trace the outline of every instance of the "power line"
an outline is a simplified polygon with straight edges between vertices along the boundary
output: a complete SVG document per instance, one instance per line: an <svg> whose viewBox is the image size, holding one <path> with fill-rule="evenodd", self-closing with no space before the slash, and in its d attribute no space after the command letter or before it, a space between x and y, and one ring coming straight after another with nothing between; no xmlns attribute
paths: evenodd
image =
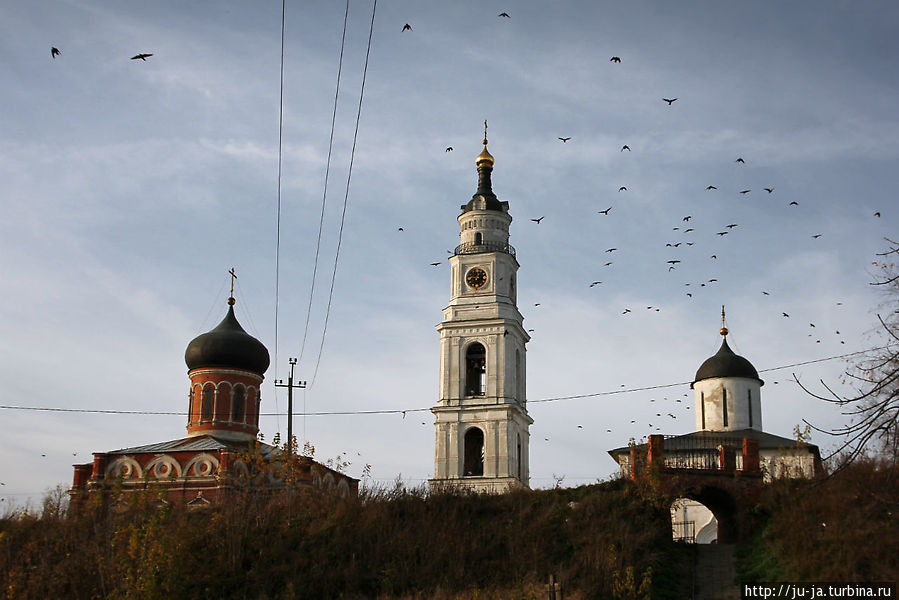
<svg viewBox="0 0 899 600"><path fill-rule="evenodd" d="M325 340L332 303L337 270L348 202L348 198L356 148L364 94L365 84L367 76L376 10L378 0L374 0L369 33L364 67L357 112L349 165L343 207L338 235L338 240L331 280L328 300L321 340L314 370L309 386L314 386L320 362Z"/></svg>
<svg viewBox="0 0 899 600"><path fill-rule="evenodd" d="M138 411L49 407L0 405L0 409L47 412L105 414L182 416L186 416L188 412L170 411ZM689 385L690 381L635 388L628 388L578 395L554 397L528 401L532 404L552 402L613 395L668 388ZM339 411L303 412L304 416L339 416L401 414L430 411L430 408L409 408L407 409L384 409ZM800 362L764 369L758 372L769 372L793 368L801 366L835 360L891 348L889 345L834 356ZM275 412L273 413L260 413L260 416L282 416L286 413ZM465 405L475 409L479 406L494 406L486 403L482 405Z"/></svg>
<svg viewBox="0 0 899 600"><path fill-rule="evenodd" d="M280 254L281 210L282 205L281 198L282 178L283 134L283 113L284 79L285 34L286 12L286 0L282 0L280 66L279 97L278 153L277 188L276 250L275 265L275 300L274 323L274 364L277 371L278 363L279 304L280 270ZM274 396L277 409L277 390Z"/></svg>
<svg viewBox="0 0 899 600"><path fill-rule="evenodd" d="M347 0L346 5L340 51L336 86L332 112L332 117L326 166L319 224L311 283L306 318L301 346L298 356L298 361L302 361L306 343L311 315L314 291L321 244L327 193L334 138L336 118L344 52L348 18L349 0Z"/></svg>

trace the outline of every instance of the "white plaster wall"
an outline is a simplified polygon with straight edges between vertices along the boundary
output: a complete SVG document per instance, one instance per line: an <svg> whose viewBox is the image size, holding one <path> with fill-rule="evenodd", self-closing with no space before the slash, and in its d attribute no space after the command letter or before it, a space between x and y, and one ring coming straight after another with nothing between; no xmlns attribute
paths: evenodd
<svg viewBox="0 0 899 600"><path fill-rule="evenodd" d="M697 431L727 431L751 428L762 432L762 421L760 395L761 384L758 380L737 377L707 379L694 383L694 406ZM725 390L727 399L727 425L724 424L724 394ZM750 422L750 406L751 408L751 425ZM703 413L705 422L703 426Z"/></svg>

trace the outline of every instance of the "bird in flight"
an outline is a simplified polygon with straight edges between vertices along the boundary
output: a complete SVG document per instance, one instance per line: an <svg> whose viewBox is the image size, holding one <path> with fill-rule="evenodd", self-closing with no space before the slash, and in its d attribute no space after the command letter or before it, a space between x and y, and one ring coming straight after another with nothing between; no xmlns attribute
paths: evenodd
<svg viewBox="0 0 899 600"><path fill-rule="evenodd" d="M667 102L670 107L673 103L673 102L677 100L678 98L669 99L665 98L663 98L663 101Z"/></svg>
<svg viewBox="0 0 899 600"><path fill-rule="evenodd" d="M741 163L745 164L745 160L742 158L737 158L734 162Z"/></svg>
<svg viewBox="0 0 899 600"><path fill-rule="evenodd" d="M797 206L800 204L796 201L791 201L789 204L789 206Z"/></svg>
<svg viewBox="0 0 899 600"><path fill-rule="evenodd" d="M407 23L403 26L402 31L403 32L408 31L412 31L412 26L409 24Z"/></svg>
<svg viewBox="0 0 899 600"><path fill-rule="evenodd" d="M677 264L681 262L680 260L670 260L666 262L669 264L673 264L671 265Z"/></svg>
<svg viewBox="0 0 899 600"><path fill-rule="evenodd" d="M608 267L606 266L610 266L614 263L610 261L611 262L607 262L602 266Z"/></svg>
<svg viewBox="0 0 899 600"><path fill-rule="evenodd" d="M431 264L431 266L440 266L441 264L441 262L434 262L429 264Z"/></svg>
<svg viewBox="0 0 899 600"><path fill-rule="evenodd" d="M608 249L604 252L610 253L617 250L617 248L611 248L609 249Z"/></svg>
<svg viewBox="0 0 899 600"><path fill-rule="evenodd" d="M610 59L610 62L620 63L621 61L620 57L616 56L612 56Z"/></svg>
<svg viewBox="0 0 899 600"><path fill-rule="evenodd" d="M602 283L601 281L594 281L588 286L591 287L591 288Z"/></svg>
<svg viewBox="0 0 899 600"><path fill-rule="evenodd" d="M722 232L717 232L716 234L720 236L723 236L728 234L730 232L724 231Z"/></svg>
<svg viewBox="0 0 899 600"><path fill-rule="evenodd" d="M875 217L879 218L881 217L881 213L878 211L879 212L875 212L874 215Z"/></svg>
<svg viewBox="0 0 899 600"><path fill-rule="evenodd" d="M769 296L770 294L770 293L766 291L764 291L760 292L764 295Z"/></svg>
<svg viewBox="0 0 899 600"><path fill-rule="evenodd" d="M153 56L153 54L151 53L140 53L130 58L133 60L139 59L146 62L146 58Z"/></svg>
<svg viewBox="0 0 899 600"><path fill-rule="evenodd" d="M618 191L621 192L621 191L625 191L628 189L624 186L621 186Z"/></svg>
<svg viewBox="0 0 899 600"><path fill-rule="evenodd" d="M511 18L509 14L505 12L503 12L498 15L498 17L508 18Z"/></svg>
<svg viewBox="0 0 899 600"><path fill-rule="evenodd" d="M783 317L789 318L789 316L786 312L782 312Z"/></svg>
<svg viewBox="0 0 899 600"><path fill-rule="evenodd" d="M57 56L61 54L58 48L54 47L51 47L51 57L55 59Z"/></svg>
<svg viewBox="0 0 899 600"><path fill-rule="evenodd" d="M449 146L450 147L446 147L445 152L451 152L453 151L453 147Z"/></svg>
<svg viewBox="0 0 899 600"><path fill-rule="evenodd" d="M598 211L599 214L609 215L609 213L612 208L613 207L610 207L604 210Z"/></svg>
<svg viewBox="0 0 899 600"><path fill-rule="evenodd" d="M544 216L542 216L538 218L532 218L531 220L539 225L541 221L546 217Z"/></svg>
<svg viewBox="0 0 899 600"><path fill-rule="evenodd" d="M684 230L684 233L686 233L694 231L694 228L688 228ZM686 244L691 245L693 244L689 242Z"/></svg>
<svg viewBox="0 0 899 600"><path fill-rule="evenodd" d="M626 314L631 312L632 311L628 308L626 308L622 313L622 314Z"/></svg>
<svg viewBox="0 0 899 600"><path fill-rule="evenodd" d="M751 191L750 189L746 189L739 192L741 194L746 194L750 192Z"/></svg>
<svg viewBox="0 0 899 600"><path fill-rule="evenodd" d="M688 222L692 217L691 215L686 215L688 216L683 217L682 221L684 222Z"/></svg>
<svg viewBox="0 0 899 600"><path fill-rule="evenodd" d="M630 152L631 150L628 145L623 145L621 149L621 153L622 152L626 150Z"/></svg>
<svg viewBox="0 0 899 600"><path fill-rule="evenodd" d="M770 194L771 193L774 191L774 188L763 188L766 192Z"/></svg>
<svg viewBox="0 0 899 600"><path fill-rule="evenodd" d="M709 257L712 259L716 259L718 258L716 254L715 256L714 254Z"/></svg>
<svg viewBox="0 0 899 600"><path fill-rule="evenodd" d="M565 143L571 139L573 138L569 137L558 137L558 139Z"/></svg>
<svg viewBox="0 0 899 600"><path fill-rule="evenodd" d="M734 223L733 223L726 226L728 229L732 229L738 226L738 224Z"/></svg>
<svg viewBox="0 0 899 600"><path fill-rule="evenodd" d="M812 235L813 240L814 239L818 239L817 238L821 237L822 234L816 234Z"/></svg>
<svg viewBox="0 0 899 600"><path fill-rule="evenodd" d="M398 227L398 231L402 232L403 230L404 232L404 228L402 227Z"/></svg>
<svg viewBox="0 0 899 600"><path fill-rule="evenodd" d="M713 185L708 185L706 189L707 191L710 190L715 190L719 189L717 187Z"/></svg>

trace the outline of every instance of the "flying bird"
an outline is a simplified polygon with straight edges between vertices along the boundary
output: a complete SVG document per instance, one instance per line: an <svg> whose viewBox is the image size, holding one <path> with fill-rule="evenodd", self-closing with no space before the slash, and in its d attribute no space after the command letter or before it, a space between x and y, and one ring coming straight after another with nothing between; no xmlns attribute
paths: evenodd
<svg viewBox="0 0 899 600"><path fill-rule="evenodd" d="M717 255L711 255L710 258L712 259L716 259L718 258Z"/></svg>
<svg viewBox="0 0 899 600"><path fill-rule="evenodd" d="M671 265L677 264L681 262L680 260L670 260L666 262L669 264L673 264Z"/></svg>
<svg viewBox="0 0 899 600"><path fill-rule="evenodd" d="M398 230L398 231L402 231L400 232L404 231L404 228L403 227L399 227Z"/></svg>
<svg viewBox="0 0 899 600"><path fill-rule="evenodd" d="M541 221L546 217L544 216L542 216L538 218L532 218L531 220L539 225Z"/></svg>
<svg viewBox="0 0 899 600"><path fill-rule="evenodd" d="M140 53L130 58L133 60L139 59L146 62L146 58L153 56L153 54L151 53Z"/></svg>
<svg viewBox="0 0 899 600"><path fill-rule="evenodd" d="M597 212L600 214L608 215L612 207L607 208L607 209L599 211Z"/></svg>
<svg viewBox="0 0 899 600"><path fill-rule="evenodd" d="M569 137L558 137L558 139L565 143L571 139L573 138Z"/></svg>
<svg viewBox="0 0 899 600"><path fill-rule="evenodd" d="M412 31L413 27L409 24L407 23L403 26L402 31L403 32L408 31Z"/></svg>
<svg viewBox="0 0 899 600"><path fill-rule="evenodd" d="M622 312L622 314L626 314L631 312L631 310L627 308Z"/></svg>
<svg viewBox="0 0 899 600"><path fill-rule="evenodd" d="M741 194L746 194L750 192L751 191L750 189L746 189L739 192Z"/></svg>
<svg viewBox="0 0 899 600"><path fill-rule="evenodd" d="M610 261L610 262L605 263L603 266L608 267L606 266L610 266L614 263Z"/></svg>
<svg viewBox="0 0 899 600"><path fill-rule="evenodd" d="M618 191L621 192L621 191L625 191L628 189L624 186L621 186Z"/></svg>
<svg viewBox="0 0 899 600"><path fill-rule="evenodd" d="M817 238L821 237L822 234L817 234L810 236L814 239L818 239Z"/></svg>
<svg viewBox="0 0 899 600"><path fill-rule="evenodd" d="M682 221L684 222L688 222L692 217L691 215L686 215L688 216L683 217Z"/></svg>
<svg viewBox="0 0 899 600"><path fill-rule="evenodd" d="M734 223L733 223L726 226L728 229L732 229L738 226L738 224Z"/></svg>
<svg viewBox="0 0 899 600"><path fill-rule="evenodd" d="M54 47L51 47L51 57L55 59L57 56L61 54L58 48Z"/></svg>
<svg viewBox="0 0 899 600"><path fill-rule="evenodd" d="M610 62L620 63L621 61L620 57L616 56L612 56L610 59Z"/></svg>
<svg viewBox="0 0 899 600"><path fill-rule="evenodd" d="M737 158L734 162L741 163L745 164L745 162L743 158Z"/></svg>
<svg viewBox="0 0 899 600"><path fill-rule="evenodd" d="M617 250L617 248L609 248L611 249L607 249L605 252L609 253Z"/></svg>
<svg viewBox="0 0 899 600"><path fill-rule="evenodd" d="M450 146L445 149L445 152L451 152L453 151L453 147Z"/></svg>
<svg viewBox="0 0 899 600"><path fill-rule="evenodd" d="M764 291L760 292L764 295L769 296L770 294L770 293L766 291Z"/></svg>
<svg viewBox="0 0 899 600"><path fill-rule="evenodd" d="M720 236L723 236L728 234L730 232L724 231L722 232L717 232L716 234Z"/></svg>
<svg viewBox="0 0 899 600"><path fill-rule="evenodd" d="M625 149L626 150L630 152L631 150L628 145L624 145L625 146L622 146L621 151L622 153Z"/></svg>
<svg viewBox="0 0 899 600"><path fill-rule="evenodd" d="M771 193L774 191L774 188L763 188L766 192L770 194Z"/></svg>
<svg viewBox="0 0 899 600"><path fill-rule="evenodd" d="M789 204L789 206L797 206L800 204L796 201L791 201Z"/></svg>
<svg viewBox="0 0 899 600"><path fill-rule="evenodd" d="M663 101L667 102L670 107L673 103L673 102L677 100L678 98L669 99L665 98L663 98Z"/></svg>
<svg viewBox="0 0 899 600"><path fill-rule="evenodd" d="M594 281L588 286L591 287L591 288L602 283L601 281Z"/></svg>
<svg viewBox="0 0 899 600"><path fill-rule="evenodd" d="M783 317L789 318L789 316L786 312L782 312Z"/></svg>
<svg viewBox="0 0 899 600"><path fill-rule="evenodd" d="M688 228L684 230L684 233L686 233L694 231L694 228ZM692 245L692 243L688 242L687 243L688 245Z"/></svg>
<svg viewBox="0 0 899 600"><path fill-rule="evenodd" d="M707 191L710 190L715 190L719 189L717 187L713 185L708 185L706 189Z"/></svg>
<svg viewBox="0 0 899 600"><path fill-rule="evenodd" d="M434 262L429 264L431 264L431 266L439 266L443 263L439 262Z"/></svg>
<svg viewBox="0 0 899 600"><path fill-rule="evenodd" d="M881 217L881 213L878 211L879 212L875 212L874 215L875 217L879 218Z"/></svg>
<svg viewBox="0 0 899 600"><path fill-rule="evenodd" d="M508 13L504 12L503 12L499 14L498 17L509 18L510 18L510 15Z"/></svg>

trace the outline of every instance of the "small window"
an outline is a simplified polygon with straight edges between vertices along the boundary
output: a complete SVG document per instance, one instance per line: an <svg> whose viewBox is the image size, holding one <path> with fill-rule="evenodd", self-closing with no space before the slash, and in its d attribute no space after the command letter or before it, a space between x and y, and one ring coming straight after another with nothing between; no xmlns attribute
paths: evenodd
<svg viewBox="0 0 899 600"><path fill-rule="evenodd" d="M468 348L466 352L466 369L465 392L465 396L481 396L485 395L486 389L486 351L483 345L479 343L473 343Z"/></svg>
<svg viewBox="0 0 899 600"><path fill-rule="evenodd" d="M243 387L238 386L234 390L232 397L232 421L237 422L242 422L244 418L245 404L245 391Z"/></svg>
<svg viewBox="0 0 899 600"><path fill-rule="evenodd" d="M705 407L704 396L704 392L701 392L701 427L704 431L706 428Z"/></svg>
<svg viewBox="0 0 899 600"><path fill-rule="evenodd" d="M465 435L464 440L464 476L483 476L484 472L484 460L485 456L484 445L484 435L481 429L475 427L468 430Z"/></svg>
<svg viewBox="0 0 899 600"><path fill-rule="evenodd" d="M475 235L475 239L474 244L476 245L480 245L483 243L482 240L482 234L478 231Z"/></svg>
<svg viewBox="0 0 899 600"><path fill-rule="evenodd" d="M726 427L728 426L728 416L727 395L727 391L728 390L724 389L722 398L723 416L723 426Z"/></svg>
<svg viewBox="0 0 899 600"><path fill-rule="evenodd" d="M522 451L521 438L519 433L517 436L517 474L519 480L523 480L522 463Z"/></svg>
<svg viewBox="0 0 899 600"><path fill-rule="evenodd" d="M752 395L751 390L748 390L748 409L749 425L750 429L753 425L752 402Z"/></svg>
<svg viewBox="0 0 899 600"><path fill-rule="evenodd" d="M215 387L211 384L204 387L203 391L201 409L201 421L211 421L213 416L215 393Z"/></svg>

